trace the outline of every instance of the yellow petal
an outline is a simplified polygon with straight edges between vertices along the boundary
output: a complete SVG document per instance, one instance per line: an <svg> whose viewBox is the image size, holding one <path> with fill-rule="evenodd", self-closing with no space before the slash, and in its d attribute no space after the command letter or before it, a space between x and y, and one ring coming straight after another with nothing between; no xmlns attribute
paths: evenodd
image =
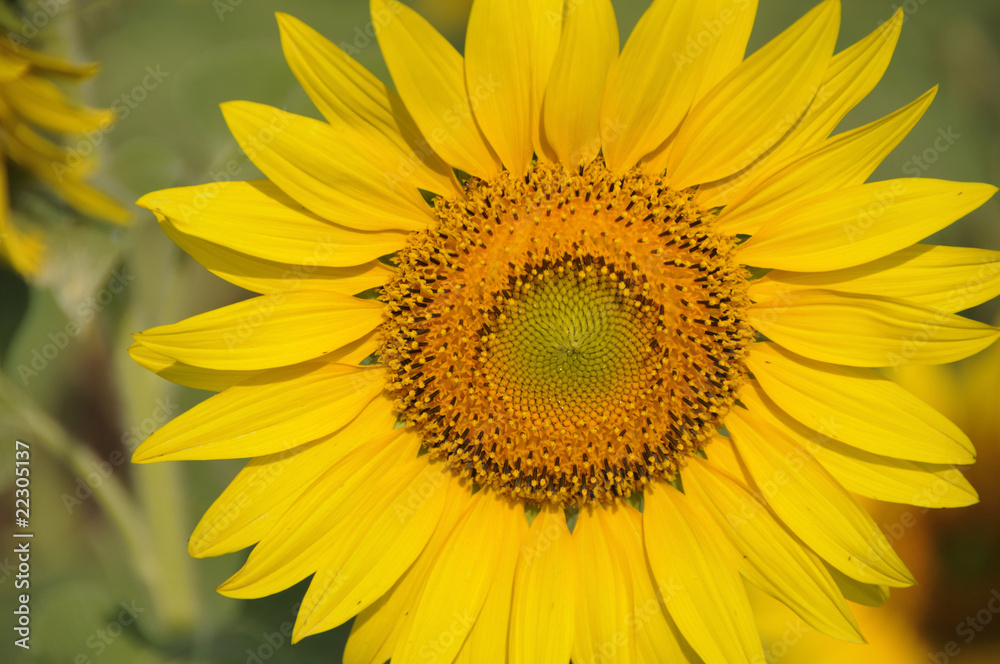
<svg viewBox="0 0 1000 664"><path fill-rule="evenodd" d="M833 56L825 72L823 81L811 103L778 145L748 168L733 176L699 187L695 200L704 207L711 208L726 204L753 180L772 172L793 155L826 138L852 108L872 90L882 76L890 60L901 29L903 14L902 10L898 10L892 18L864 39Z"/></svg>
<svg viewBox="0 0 1000 664"><path fill-rule="evenodd" d="M613 512L606 510L597 515L601 520L609 541L613 542L621 565L628 575L632 590L633 608L626 620L627 625L624 631L635 644L637 662L697 662L699 658L682 637L679 630L667 613L662 598L661 589L656 585L646 558L642 530L642 514L633 509L619 509Z"/></svg>
<svg viewBox="0 0 1000 664"><path fill-rule="evenodd" d="M788 291L816 288L904 299L914 303L937 308L953 313L979 305L1000 295L1000 252L971 248L916 244L871 262L848 268L824 272L797 272L771 270L756 288L762 288L766 282L773 282L777 291Z"/></svg>
<svg viewBox="0 0 1000 664"><path fill-rule="evenodd" d="M879 120L854 130L842 133L819 144L814 149L801 151L773 173L752 182L724 208L719 217L719 230L728 233L752 233L771 218L777 216L800 200L839 189L862 184L889 153L907 135L929 106L936 92L935 88L911 104Z"/></svg>
<svg viewBox="0 0 1000 664"><path fill-rule="evenodd" d="M978 494L959 469L947 464L932 464L898 459L877 455L829 440L820 440L815 448L810 448L823 466L848 490L855 494L884 501L908 504L931 508L964 507L978 502Z"/></svg>
<svg viewBox="0 0 1000 664"><path fill-rule="evenodd" d="M398 429L389 431L357 448L329 467L295 499L288 509L253 550L242 568L216 590L229 597L242 598L262 597L285 589L318 570L333 548L364 528L354 528L366 506L376 506L381 498L375 484L383 484L391 478L404 485L427 464L427 459L416 457L419 441L415 435Z"/></svg>
<svg viewBox="0 0 1000 664"><path fill-rule="evenodd" d="M579 590L576 603L572 658L574 662L602 661L628 663L635 661L635 644L629 619L633 616L634 604L631 580L628 575L628 565L623 561L616 537L617 530L607 521L626 518L622 511L631 507L613 509L600 506L580 509L572 541L578 557L580 575L577 581Z"/></svg>
<svg viewBox="0 0 1000 664"><path fill-rule="evenodd" d="M478 82L467 91L463 57L430 24L410 8L395 2L390 5L386 0L371 0L371 10L375 29L385 61L397 89L413 119L432 148L451 165L477 177L488 178L501 170L500 160L490 147L474 117L470 96L475 103L495 91L494 82Z"/></svg>
<svg viewBox="0 0 1000 664"><path fill-rule="evenodd" d="M408 623L412 621L412 612L422 590L422 584L426 577L426 573L422 574L418 584L414 566L397 584L392 590L363 612L355 619L344 651L343 664L385 664L390 658L398 643L399 636Z"/></svg>
<svg viewBox="0 0 1000 664"><path fill-rule="evenodd" d="M494 580L482 609L456 660L456 664L506 664L510 662L509 651L509 628L511 619L513 590L516 567L520 556L504 556L502 567L497 568ZM522 510L515 509L512 524L514 531L511 535L511 541L517 545L516 549L521 552L528 533L528 524ZM518 518L517 511L522 511Z"/></svg>
<svg viewBox="0 0 1000 664"><path fill-rule="evenodd" d="M260 374L261 370L217 370L189 365L154 351L140 343L136 342L129 347L129 355L141 366L165 379L180 385L213 392L220 392ZM328 362L356 365L376 352L381 341L376 329L360 338L323 357Z"/></svg>
<svg viewBox="0 0 1000 664"><path fill-rule="evenodd" d="M700 23L696 22L693 27L696 32L685 41L682 55L688 63L692 60L704 60L704 67L701 73L701 78L694 102L699 101L729 74L744 61L747 46L756 15L758 4L757 0L716 0L714 14L703 17Z"/></svg>
<svg viewBox="0 0 1000 664"><path fill-rule="evenodd" d="M343 657L344 664L384 664L396 651L400 636L408 631L414 617L420 596L443 547L454 531L457 524L474 504L468 488L455 479L448 482L446 505L439 523L426 547L411 567L389 591L361 613L354 621Z"/></svg>
<svg viewBox="0 0 1000 664"><path fill-rule="evenodd" d="M975 461L974 449L967 436L945 417L898 385L871 369L848 367L810 360L770 343L755 343L745 362L765 392L781 409L807 426L831 438L874 454L939 464L967 464Z"/></svg>
<svg viewBox="0 0 1000 664"><path fill-rule="evenodd" d="M794 123L794 118L806 110L811 102L832 54L839 24L840 1L827 0L748 58L724 79L692 109L683 123L675 140L667 170L671 187L680 188L720 179L743 169L778 142Z"/></svg>
<svg viewBox="0 0 1000 664"><path fill-rule="evenodd" d="M186 253L214 274L242 288L255 292L265 294L285 293L299 289L322 290L349 295L354 295L386 283L394 276L395 272L377 260L349 267L328 267L312 265L307 259L303 261L304 265L280 263L244 254L222 245L192 237L177 230L171 222L161 216L159 222L166 235Z"/></svg>
<svg viewBox="0 0 1000 664"><path fill-rule="evenodd" d="M137 342L131 345L128 350L131 358L144 368L174 383L198 389L215 392L220 392L260 373L256 370L235 370L221 371L188 365L156 352Z"/></svg>
<svg viewBox="0 0 1000 664"><path fill-rule="evenodd" d="M578 6L567 13L558 50L545 94L544 109L544 137L562 164L571 169L590 163L601 149L600 126L602 94L608 71L618 54L619 37L613 8L609 0L594 0Z"/></svg>
<svg viewBox="0 0 1000 664"><path fill-rule="evenodd" d="M403 186L392 180L382 168L382 162L391 163L392 155L358 139L355 132L265 105L248 102L228 102L221 105L228 126L249 159L273 182L286 193L314 213L337 224L362 230L421 230L433 220L431 210L415 186Z"/></svg>
<svg viewBox="0 0 1000 664"><path fill-rule="evenodd" d="M857 624L836 585L821 562L794 540L772 516L765 506L752 496L748 488L717 469L710 463L694 457L683 472L685 494L709 506L711 514L730 536L743 557L741 571L747 579L784 603L813 627L837 638L857 642L863 641Z"/></svg>
<svg viewBox="0 0 1000 664"><path fill-rule="evenodd" d="M937 364L953 362L981 351L1000 337L1000 329L940 310L911 304L903 300L821 290L803 290L772 295L747 309L747 318L759 332L791 351L818 361L860 367L897 367L908 363Z"/></svg>
<svg viewBox="0 0 1000 664"><path fill-rule="evenodd" d="M892 57L904 19L903 10L897 9L889 20L882 24L865 38L833 56L825 72L822 83L813 101L797 122L796 126L775 150L775 159L779 162L800 149L825 139L840 123L847 113L865 98L881 79Z"/></svg>
<svg viewBox="0 0 1000 664"><path fill-rule="evenodd" d="M22 232L13 224L9 207L7 171L5 159L0 158L0 257L8 263L19 273L28 277L35 275L41 268L44 247L39 234Z"/></svg>
<svg viewBox="0 0 1000 664"><path fill-rule="evenodd" d="M33 71L39 71L72 79L83 79L94 75L100 68L99 64L95 62L74 64L62 58L51 56L45 53L25 48L20 42L16 47L16 59L30 64ZM4 57L10 57L8 53L3 53ZM10 45L16 46L11 40Z"/></svg>
<svg viewBox="0 0 1000 664"><path fill-rule="evenodd" d="M126 224L131 221L131 213L117 201L106 194L86 184L83 180L93 169L95 163L93 159L80 158L75 152L70 152L46 139L23 124L18 124L13 130L5 134L5 146L8 157L47 182L66 202L86 214L115 223ZM78 161L69 163L74 154Z"/></svg>
<svg viewBox="0 0 1000 664"><path fill-rule="evenodd" d="M578 566L576 552L562 509L543 508L535 518L522 547L518 559L512 600L509 649L511 662L517 664L547 664L551 662L569 662L572 650L578 587Z"/></svg>
<svg viewBox="0 0 1000 664"><path fill-rule="evenodd" d="M608 75L601 110L601 134L604 157L610 170L620 173L636 164L642 156L651 152L675 130L690 107L699 84L700 62L693 65L686 63L678 50L695 31L701 20L711 17L714 2L654 0L636 25L622 50L620 58L613 64Z"/></svg>
<svg viewBox="0 0 1000 664"><path fill-rule="evenodd" d="M467 28L465 48L465 68L466 84L479 125L503 164L516 176L522 175L531 161L533 152L532 99L533 82L532 67L532 30L524 28L525 17L530 16L529 0L477 0L472 6Z"/></svg>
<svg viewBox="0 0 1000 664"><path fill-rule="evenodd" d="M384 368L379 366L363 367L317 362L266 371L199 404L159 429L136 450L132 461L139 463L176 459L244 458L280 452L328 435L350 422L384 387Z"/></svg>
<svg viewBox="0 0 1000 664"><path fill-rule="evenodd" d="M400 232L365 232L334 225L313 214L268 180L234 181L163 190L144 195L136 204L152 211L161 219L166 219L182 233L228 247L244 254L283 264L335 267L360 265L404 247L408 234Z"/></svg>
<svg viewBox="0 0 1000 664"><path fill-rule="evenodd" d="M106 131L110 128L115 118L115 113L110 109L100 110L77 106L70 104L66 97L54 83L37 76L27 76L5 82L4 100L22 117L29 118L33 124L55 132L64 133L72 133L98 129Z"/></svg>
<svg viewBox="0 0 1000 664"><path fill-rule="evenodd" d="M967 398L968 394L988 394L996 389L996 379L1000 374L996 362L1000 345L995 344L971 361L957 367L947 365L919 366L910 365L891 372L892 379L912 393L928 403L932 403L943 412L960 422L969 423L978 428L981 422L989 423L980 416L981 403L977 400Z"/></svg>
<svg viewBox="0 0 1000 664"><path fill-rule="evenodd" d="M692 30L675 56L675 62L684 67L700 67L699 80L691 105L696 104L743 61L757 11L757 0L716 0L699 3L712 11L695 20ZM670 139L642 161L649 172L660 174L667 168L673 143Z"/></svg>
<svg viewBox="0 0 1000 664"><path fill-rule="evenodd" d="M88 159L78 154L75 167L70 167L67 162L71 154L71 150L54 142L33 129L25 123L19 123L8 130L8 139L10 143L7 148L12 158L19 152L34 161L28 166L34 170L44 170L45 161L49 162L48 166L52 166L52 162L58 161L60 165L66 167L66 171L61 171L63 175L88 175L93 172L95 165L94 159Z"/></svg>
<svg viewBox="0 0 1000 664"><path fill-rule="evenodd" d="M392 432L397 419L391 399L378 396L351 422L333 434L296 448L252 459L206 511L189 539L188 548L190 555L198 558L219 555L239 550L260 541L278 522L293 503L317 478L332 467L347 454L363 444Z"/></svg>
<svg viewBox="0 0 1000 664"><path fill-rule="evenodd" d="M458 524L441 551L429 575L407 631L401 637L392 660L401 664L409 664L426 661L428 652L445 662L454 659L479 616L498 571L510 564L518 554L517 519L524 520L523 506L498 497L487 491L481 491L472 497L473 507Z"/></svg>
<svg viewBox="0 0 1000 664"><path fill-rule="evenodd" d="M866 583L906 586L912 585L915 581L871 518L843 488L796 439L795 435L781 420L787 416L771 407L750 382L739 397L748 409L734 408L725 420L740 457L753 477L757 489L777 515L806 545L845 574Z"/></svg>
<svg viewBox="0 0 1000 664"><path fill-rule="evenodd" d="M23 276L28 278L36 276L41 268L45 250L44 246L39 235L35 234L26 234L7 229L0 243L0 257L6 262L17 272Z"/></svg>
<svg viewBox="0 0 1000 664"><path fill-rule="evenodd" d="M426 142L398 95L342 50L304 23L289 15L279 12L277 16L286 60L298 80L322 114L333 125L343 124L356 131L362 140L371 142L373 150L391 156L391 160L380 165L401 184L407 184L450 197L460 197L462 191L449 165L425 146Z"/></svg>
<svg viewBox="0 0 1000 664"><path fill-rule="evenodd" d="M305 596L295 625L294 640L336 627L353 617L387 592L410 566L425 547L439 521L445 505L449 472L441 463L430 463L425 455L407 466L417 470L398 476L390 474L373 482L369 500L360 501L361 513L352 516L339 528L330 527L335 546L320 564Z"/></svg>
<svg viewBox="0 0 1000 664"><path fill-rule="evenodd" d="M922 178L909 178L870 183L822 194L797 203L769 221L737 250L740 261L748 265L797 271L824 271L844 268L874 260L913 244L976 209L993 196L997 188L991 185L945 181Z"/></svg>
<svg viewBox="0 0 1000 664"><path fill-rule="evenodd" d="M762 650L743 583L735 567L737 555L731 544L717 528L703 506L667 484L648 485L644 493L643 532L648 560L667 610L690 645L707 664L729 664L764 660Z"/></svg>
<svg viewBox="0 0 1000 664"><path fill-rule="evenodd" d="M744 484L749 485L752 481L743 468L730 438L717 433L711 439L711 446L707 448L706 454L714 469L725 472L733 479Z"/></svg>
<svg viewBox="0 0 1000 664"><path fill-rule="evenodd" d="M173 383L211 392L220 392L259 374L260 370L240 369L228 369L223 371L190 365L161 354L137 342L128 347L129 354L140 366ZM377 330L373 330L364 336L324 356L324 360L341 364L357 364L377 351L380 340Z"/></svg>
<svg viewBox="0 0 1000 664"><path fill-rule="evenodd" d="M66 177L60 180L58 175L48 177L43 174L52 186L65 201L80 211L95 217L123 225L131 222L131 213L116 200L76 178Z"/></svg>
<svg viewBox="0 0 1000 664"><path fill-rule="evenodd" d="M4 82L21 77L26 74L30 67L30 65L27 61L16 58L4 52L0 54L0 82Z"/></svg>
<svg viewBox="0 0 1000 664"><path fill-rule="evenodd" d="M320 357L358 339L373 330L382 322L384 304L373 300L363 300L335 293L319 291L294 291L260 296L194 316L178 323L157 327L135 335L135 339L152 350L190 365L223 370L255 370L289 365Z"/></svg>
<svg viewBox="0 0 1000 664"><path fill-rule="evenodd" d="M875 607L881 606L888 600L890 591L889 587L884 585L863 583L844 574L827 563L827 568L835 582L847 600L861 605Z"/></svg>
<svg viewBox="0 0 1000 664"><path fill-rule="evenodd" d="M535 152L540 158L544 156L552 161L557 159L547 144L542 140L543 118L543 101L550 78L550 74L560 42L563 23L563 0L536 0L529 3L530 18L532 27L531 60L531 117L532 139Z"/></svg>

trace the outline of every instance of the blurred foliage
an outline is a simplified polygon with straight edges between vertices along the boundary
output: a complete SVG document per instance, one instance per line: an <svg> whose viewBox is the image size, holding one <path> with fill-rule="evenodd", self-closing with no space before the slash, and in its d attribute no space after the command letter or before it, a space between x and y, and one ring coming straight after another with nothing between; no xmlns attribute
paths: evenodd
<svg viewBox="0 0 1000 664"><path fill-rule="evenodd" d="M208 395L168 384L131 363L125 351L131 333L241 299L247 294L210 275L166 240L149 214L134 208L138 222L129 230L72 223L62 207L41 202L30 208L52 227L55 270L32 288L9 272L0 272L0 354L7 384L0 402L0 438L8 451L15 437L32 441L32 651L13 648L8 627L0 644L0 661L73 663L258 662L337 662L348 632L347 626L288 647L288 636L304 583L277 596L255 601L229 600L212 590L239 567L246 553L199 561L187 558L186 540L198 518L240 468L240 462L180 463L132 468L126 457L151 430ZM29 3L9 17L32 45L79 61L100 60L103 72L82 87L84 103L117 109L119 123L109 132L91 138L104 166L94 182L126 203L151 190L207 182L235 159L240 180L259 176L229 135L217 105L232 98L256 101L319 117L285 65L273 13L277 9L299 17L348 50L377 76L388 79L370 26L366 0L57 0ZM875 174L880 179L912 175L1000 183L1000 2L981 0L844 0L840 49L866 35L902 4L907 16L899 47L883 83L844 122L845 129L868 122L911 101L937 83L942 87L929 113ZM999 497L995 487L1000 453L995 404L998 385L972 390L954 369L945 369L948 388L924 396L968 428L985 469L974 476L985 500L977 507L924 515L898 546L923 585L894 592L886 611L862 619L873 648L826 652L832 641L815 634L778 647L788 617L763 611L762 632L773 660L816 662L823 653L843 653L828 661L923 661L955 639L958 622L984 607L997 578ZM932 239L940 243L1000 248L1000 200L994 200ZM810 8L814 0L762 0L750 50L758 47ZM469 0L411 0L461 49ZM1000 616L969 644L962 642L962 662L999 661ZM0 548L0 606L14 606L11 546ZM647 0L614 0L623 39L643 12ZM0 504L12 505L12 452L0 455ZM903 507L874 507L879 524L893 524ZM0 540L11 542L12 510L0 511ZM998 305L990 302L968 313L979 320L994 320ZM115 492L132 492L131 513L115 503ZM944 151L933 148L940 131L956 137ZM133 606L138 620L128 621L123 604Z"/></svg>

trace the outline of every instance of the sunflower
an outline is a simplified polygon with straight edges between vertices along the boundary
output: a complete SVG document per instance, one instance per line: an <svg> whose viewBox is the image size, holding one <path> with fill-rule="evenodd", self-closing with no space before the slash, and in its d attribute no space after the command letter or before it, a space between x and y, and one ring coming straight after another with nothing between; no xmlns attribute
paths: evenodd
<svg viewBox="0 0 1000 664"><path fill-rule="evenodd" d="M7 263L23 276L38 274L43 259L44 249L40 231L20 230L14 223L9 197L7 165L8 161L43 181L67 202L84 213L122 224L129 220L129 213L111 198L85 184L84 180L93 170L92 156L102 134L110 129L114 120L114 111L92 109L74 105L51 79L58 78L76 81L92 76L99 68L94 64L77 65L25 47L11 33L0 41L0 262ZM69 147L53 142L44 132L67 135L83 134Z"/></svg>
<svg viewBox="0 0 1000 664"><path fill-rule="evenodd" d="M829 136L881 77L900 33L901 11L863 40L834 55L840 4L827 0L744 60L756 3L654 0L621 50L611 2L475 0L469 20L464 58L420 16L400 3L372 0L372 24L396 88L394 92L301 21L278 15L285 57L326 123L246 101L223 104L226 123L267 180L168 189L141 198L174 241L215 274L260 296L135 335L132 357L174 383L220 392L161 428L136 451L135 460L253 458L199 522L188 547L199 558L255 546L245 565L218 590L236 599L267 596L312 576L293 631L295 641L355 618L344 661L373 662L764 661L744 581L778 598L816 629L844 640L863 640L845 599L869 601L915 580L850 492L891 501L920 501L921 489L945 482L936 506L970 505L977 496L954 465L974 461L972 444L952 423L874 369L911 363L946 363L973 354L1000 337L1000 329L954 314L998 294L997 280L960 301L949 295L996 252L913 244L985 203L995 187L924 179L864 182L925 111L935 91L869 125Z"/></svg>

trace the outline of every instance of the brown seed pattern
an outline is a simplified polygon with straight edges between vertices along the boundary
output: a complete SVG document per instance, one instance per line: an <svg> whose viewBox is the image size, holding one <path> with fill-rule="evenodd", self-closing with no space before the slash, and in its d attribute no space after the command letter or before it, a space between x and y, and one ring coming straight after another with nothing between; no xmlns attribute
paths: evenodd
<svg viewBox="0 0 1000 664"><path fill-rule="evenodd" d="M539 162L522 179L505 172L489 182L471 178L463 201L435 200L438 223L397 254L399 274L382 292L387 310L379 356L395 376L390 388L400 415L419 432L428 451L474 482L531 504L579 505L592 502L609 503L635 492L651 480L671 480L688 456L705 445L732 404L746 373L743 356L754 334L744 319L748 273L734 260L734 238L713 231L714 215L691 204L691 191L671 191L660 179L635 170L616 180L599 160L575 173Z"/></svg>

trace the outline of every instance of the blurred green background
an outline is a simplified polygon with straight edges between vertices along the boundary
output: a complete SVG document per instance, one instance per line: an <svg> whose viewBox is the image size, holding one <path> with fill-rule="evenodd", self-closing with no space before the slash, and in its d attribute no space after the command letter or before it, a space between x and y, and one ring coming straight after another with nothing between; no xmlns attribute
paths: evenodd
<svg viewBox="0 0 1000 664"><path fill-rule="evenodd" d="M169 243L149 214L135 207L135 224L127 229L82 221L50 194L29 184L14 181L14 204L49 228L55 261L32 287L0 267L0 356L6 377L0 401L0 545L0 661L71 663L238 662L338 662L350 626L287 645L295 611L306 584L256 602L226 599L212 590L240 566L246 553L196 562L186 554L186 539L199 517L243 464L236 462L182 462L133 468L126 458L151 431L209 394L172 385L134 366L125 352L131 333L244 298L247 294L214 277ZM25 3L24 21L45 10L47 25L28 43L80 61L100 60L102 73L75 90L91 106L117 108L115 129L92 139L102 156L95 183L126 203L151 190L207 182L235 158L240 180L259 176L227 132L217 104L242 98L320 117L285 66L273 13L279 9L306 21L387 81L386 70L370 29L367 0L53 0ZM969 475L984 499L975 507L938 512L874 504L871 509L921 583L917 588L894 591L887 608L875 617L861 616L871 647L838 647L830 638L800 635L791 616L761 600L761 627L770 662L1000 662L1000 616L987 611L992 592L1000 588L1000 493L995 486L1000 467L1000 353L994 352L943 372L911 370L899 377L965 427L979 450L980 463ZM907 15L899 47L882 84L844 122L845 129L863 124L906 104L937 83L942 89L922 122L876 172L875 180L916 175L1000 183L1000 3L995 0L844 0L839 49L863 37L901 5ZM31 653L13 647L11 608L14 604L13 439L31 440L33 555L31 577ZM933 238L934 242L1000 249L1000 200L995 200ZM762 0L750 47L754 50L809 9L814 0ZM469 4L466 0L410 1L461 49ZM645 8L648 0L614 0L623 40ZM80 335L68 337L51 359L40 355L83 311L96 313ZM990 618L967 644L960 625L985 610ZM967 313L975 319L995 322L999 305L990 302ZM933 147L940 134L953 136L945 151ZM946 654L947 643L956 642L960 655ZM138 618L129 621L123 602Z"/></svg>

